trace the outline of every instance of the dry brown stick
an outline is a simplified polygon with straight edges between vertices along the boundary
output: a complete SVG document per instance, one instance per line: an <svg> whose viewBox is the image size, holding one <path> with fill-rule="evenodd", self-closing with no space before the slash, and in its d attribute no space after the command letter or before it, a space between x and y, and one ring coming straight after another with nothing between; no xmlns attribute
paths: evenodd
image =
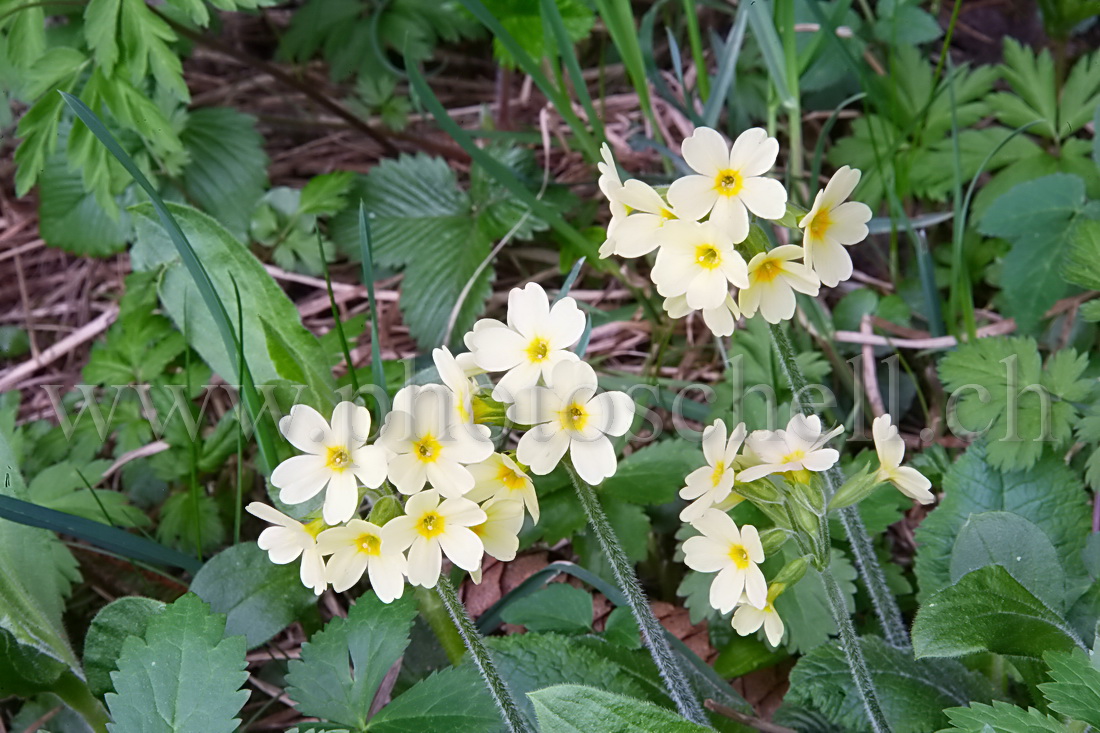
<svg viewBox="0 0 1100 733"><path fill-rule="evenodd" d="M885 410L878 382L875 357L872 344L864 344L861 350L864 387L874 416L878 417L885 414ZM860 332L866 335L872 335L871 320L869 314L864 314L861 319Z"/></svg>
<svg viewBox="0 0 1100 733"><path fill-rule="evenodd" d="M721 704L711 699L707 699L704 703L705 708L745 725L749 726L763 733L798 733L794 730L784 726L757 718Z"/></svg>
<svg viewBox="0 0 1100 733"><path fill-rule="evenodd" d="M117 306L106 311L94 320L81 327L68 336L44 350L37 356L9 370L0 377L0 392L12 389L23 379L29 376L42 367L49 364L99 335L109 327L118 316Z"/></svg>

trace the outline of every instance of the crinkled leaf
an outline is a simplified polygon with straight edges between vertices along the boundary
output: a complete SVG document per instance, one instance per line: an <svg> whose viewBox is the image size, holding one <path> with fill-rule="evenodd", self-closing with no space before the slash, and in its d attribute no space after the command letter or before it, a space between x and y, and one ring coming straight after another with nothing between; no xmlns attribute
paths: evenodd
<svg viewBox="0 0 1100 733"><path fill-rule="evenodd" d="M150 618L143 637L130 636L123 643L116 670L110 675L116 692L108 693L105 698L113 723L107 727L114 733L141 731L145 733L171 733L202 730L206 733L232 733L241 721L235 717L250 696L248 691L239 689L247 678L244 637L224 638L224 616L211 614L205 603L189 593Z"/></svg>
<svg viewBox="0 0 1100 733"><path fill-rule="evenodd" d="M562 684L526 694L533 703L541 733L591 733L598 730L613 730L619 733L703 733L712 729L691 722L672 712L645 701L614 693L601 688L571 684Z"/></svg>
<svg viewBox="0 0 1100 733"><path fill-rule="evenodd" d="M93 694L100 696L115 690L110 674L118 668L117 663L126 639L133 636L143 639L150 619L165 609L165 602L135 595L117 599L101 609L96 615L89 626L84 642L83 659L89 687Z"/></svg>
<svg viewBox="0 0 1100 733"><path fill-rule="evenodd" d="M300 659L290 662L287 674L287 692L302 713L336 722L358 730L364 728L373 698L385 675L404 651L409 642L409 631L417 612L410 593L390 604L385 604L371 591L361 596L345 618L334 618L303 646Z"/></svg>

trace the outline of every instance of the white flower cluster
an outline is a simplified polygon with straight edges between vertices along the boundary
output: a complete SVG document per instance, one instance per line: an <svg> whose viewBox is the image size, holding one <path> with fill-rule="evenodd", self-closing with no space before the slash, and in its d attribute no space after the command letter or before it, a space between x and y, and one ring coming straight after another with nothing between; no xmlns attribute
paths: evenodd
<svg viewBox="0 0 1100 733"><path fill-rule="evenodd" d="M406 578L411 584L433 588L441 573L443 556L479 579L484 554L506 561L514 559L526 510L537 523L540 511L530 472L541 476L553 470L567 454L579 476L593 485L616 473L616 456L608 436L619 437L628 430L635 410L632 398L621 392L598 393L594 370L569 349L581 339L586 319L573 298L563 297L552 306L541 286L531 283L510 293L506 323L484 318L464 338L470 352L456 358L444 347L432 352L441 383L406 386L398 392L377 440L370 444L371 415L366 408L345 401L336 406L330 422L310 406L297 405L278 424L282 433L303 454L287 459L272 472L271 481L284 504L301 504L324 492L322 516L304 524L262 503L251 503L246 510L273 525L261 533L258 543L274 563L285 564L301 558L301 580L319 595L330 583L338 593L351 587L366 574L377 595L387 603L402 595ZM529 428L520 439L514 456L497 451L478 407L487 401L474 375L503 372L491 394L515 424ZM387 480L404 500L403 512L375 523L358 518L365 488L378 490Z"/></svg>
<svg viewBox="0 0 1100 733"><path fill-rule="evenodd" d="M677 319L700 310L709 329L719 336L732 335L738 317L753 317L758 311L770 324L791 318L795 311L795 291L817 296L821 285L832 287L852 275L852 262L845 248L866 239L871 212L864 203L845 201L860 180L860 172L846 166L838 170L797 224L802 231L802 245L784 245L752 253L748 262L738 248L750 235L750 215L776 221L788 215L787 193L781 183L764 175L775 165L780 144L759 127L744 131L730 147L716 130L700 126L682 145L683 159L695 173L673 181L664 196L643 181L632 179L622 182L608 147L604 144L599 187L610 202L612 217L600 255L632 258L658 252L650 274L670 316ZM737 288L735 301L730 286Z"/></svg>
<svg viewBox="0 0 1100 733"><path fill-rule="evenodd" d="M736 608L731 625L741 636L753 633L763 626L770 645L779 646L785 628L772 603L784 589L783 584L768 585L758 566L766 557L757 528L746 524L739 529L726 511L745 499L737 491L737 486L782 474L792 482L808 483L811 474L827 471L839 461L839 452L825 444L844 431L840 426L825 432L818 417L795 414L784 429L755 431L746 437L745 424L739 424L726 440L727 426L719 419L704 430L702 445L706 465L689 474L679 496L691 502L679 516L702 534L687 539L683 546L687 566L699 572L717 573L710 588L710 604L723 615ZM914 468L900 466L904 453L904 443L888 414L873 421L873 437L879 463L867 487L889 482L911 498L926 504L933 501L929 481Z"/></svg>

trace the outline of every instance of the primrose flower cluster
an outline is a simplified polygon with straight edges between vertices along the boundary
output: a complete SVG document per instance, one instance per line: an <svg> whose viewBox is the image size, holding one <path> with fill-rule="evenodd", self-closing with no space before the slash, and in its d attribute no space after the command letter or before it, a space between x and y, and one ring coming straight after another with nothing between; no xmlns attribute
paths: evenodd
<svg viewBox="0 0 1100 733"><path fill-rule="evenodd" d="M845 248L865 240L872 211L863 203L846 201L860 180L860 172L845 166L837 171L806 212L788 204L788 194L780 182L765 175L775 164L780 144L759 127L746 130L729 146L719 132L702 126L682 143L682 157L693 173L673 181L663 194L638 179L622 181L608 147L604 144L599 186L610 203L612 217L600 255L633 258L656 252L651 276L668 314L676 319L700 310L708 328L718 336L732 335L737 319L759 313L771 324L792 318L796 309L795 291L816 296L821 285L832 287L851 277L854 266ZM769 250L750 241L750 215L778 222L789 219L802 231L801 244L785 244Z"/></svg>
<svg viewBox="0 0 1100 733"><path fill-rule="evenodd" d="M514 558L526 513L537 523L540 510L530 473L544 476L568 456L579 477L594 485L616 473L616 455L609 438L626 434L634 414L634 401L623 392L598 392L595 371L570 350L581 338L587 320L574 299L565 296L552 305L538 283L510 292L506 323L491 319L479 320L463 340L470 351L455 357L444 347L432 352L440 383L404 386L398 393L375 442L371 442L371 412L347 401L336 406L329 421L308 405L297 405L280 422L280 431L301 454L288 459L275 468L270 479L284 504L299 505L323 494L320 515L302 523L263 503L251 503L247 511L272 524L257 540L274 563L285 564L301 558L301 581L319 596L330 584L337 593L349 589L366 575L379 598L388 603L402 595L405 583L434 588L442 571L443 556L478 579L485 554L506 562ZM488 423L499 424L503 417L525 429L514 452L498 449ZM376 500L368 519L359 517L359 507L369 492ZM494 386L476 378L487 373L501 374Z"/></svg>
<svg viewBox="0 0 1100 733"><path fill-rule="evenodd" d="M723 614L733 611L732 626L741 635L751 634L763 627L769 644L777 647L784 636L784 625L773 604L778 596L802 577L808 563L801 558L782 569L769 585L760 569L767 545L774 553L795 529L811 533L815 522L824 520L815 510L815 500L804 501L801 497L820 491L820 481L814 476L830 469L839 461L839 452L826 444L844 431L841 426L825 432L818 416L794 415L784 430L757 430L746 436L745 424L740 424L727 436L727 426L719 419L704 430L702 446L706 464L688 475L679 496L690 501L679 516L699 533L683 542L686 566L698 572L717 573L710 586L709 604ZM877 469L866 468L847 482L829 502L829 508L839 508L855 503L880 484L890 483L911 498L922 503L933 502L929 481L914 468L901 466L905 444L888 414L874 419L872 432L878 461ZM764 538L755 526L746 524L739 528L726 511L748 498L776 520L777 527ZM801 514L774 509L787 503L794 509L810 508L810 520L801 525L786 519Z"/></svg>

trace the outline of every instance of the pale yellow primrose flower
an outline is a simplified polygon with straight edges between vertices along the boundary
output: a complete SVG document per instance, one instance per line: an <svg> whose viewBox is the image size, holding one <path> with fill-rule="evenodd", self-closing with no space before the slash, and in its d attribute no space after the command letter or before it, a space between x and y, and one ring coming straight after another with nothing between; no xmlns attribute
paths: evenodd
<svg viewBox="0 0 1100 733"><path fill-rule="evenodd" d="M494 451L488 426L460 423L454 404L456 398L453 392L443 385L406 386L395 396L394 410L390 412L382 429L378 443L393 454L389 467L389 477L399 492L409 495L421 491L428 482L446 497L460 497L472 488L475 482L466 465L483 461Z"/></svg>
<svg viewBox="0 0 1100 733"><path fill-rule="evenodd" d="M749 232L749 212L766 219L780 219L786 212L787 192L778 180L762 177L775 163L779 150L778 141L761 128L752 128L742 133L729 148L720 133L710 128L700 127L682 143L682 153L686 162L699 175L690 175L673 181L668 192L668 199L679 216L697 221L709 212L711 222L726 232L735 244L744 241Z"/></svg>
<svg viewBox="0 0 1100 733"><path fill-rule="evenodd" d="M578 474L587 484L597 484L614 474L617 466L614 448L607 436L621 436L629 429L635 409L634 400L624 392L605 392L597 395L597 378L591 366L581 361L561 362L553 371L547 387L532 387L516 395L515 403L509 406L507 413L509 420L524 425L534 425L521 438L517 447L517 458L538 475L545 475L554 469L568 450Z"/></svg>
<svg viewBox="0 0 1100 733"><path fill-rule="evenodd" d="M257 543L261 550L266 551L272 564L288 564L301 556L300 579L305 586L312 589L317 596L321 595L327 586L325 565L317 544L317 535L325 525L320 521L304 525L270 506L257 502L252 502L245 507L246 511L263 520L274 525L263 530L259 536Z"/></svg>
<svg viewBox="0 0 1100 733"><path fill-rule="evenodd" d="M494 400L511 403L517 393L538 383L540 376L545 382L558 363L577 361L578 357L568 349L578 342L585 328L586 318L573 298L563 297L551 307L545 291L536 283L531 282L523 288L514 288L509 294L507 325L491 319L480 320L464 339L477 365L488 372L506 372L499 380L493 392Z"/></svg>
<svg viewBox="0 0 1100 733"><path fill-rule="evenodd" d="M708 329L716 336L731 336L736 328L736 322L741 316L741 312L732 296L727 294L724 302L716 308L699 309L702 313L704 322ZM665 298L662 305L669 317L675 319L683 318L696 310L688 306L686 294Z"/></svg>
<svg viewBox="0 0 1100 733"><path fill-rule="evenodd" d="M803 248L796 245L782 245L764 253L758 253L747 263L749 286L740 290L738 294L738 304L745 317L752 317L759 310L766 321L773 324L793 317L796 308L795 290L813 296L819 293L819 281L817 275L805 265L791 261L804 256Z"/></svg>
<svg viewBox="0 0 1100 733"><path fill-rule="evenodd" d="M323 509L323 518L328 525L340 524L353 516L360 502L358 486L360 481L369 488L378 488L387 476L387 457L383 449L375 445L366 445L370 430L371 416L367 409L349 402L341 402L333 409L331 426L314 408L301 404L295 405L279 423L279 429L291 444L306 454L292 457L277 466L271 476L271 484L280 490L279 498L286 504L300 504L312 498L327 487Z"/></svg>
<svg viewBox="0 0 1100 733"><path fill-rule="evenodd" d="M763 625L768 642L773 648L778 647L783 637L785 627L781 618L774 608L770 591L763 609L756 608L750 604L746 595L742 597L741 604L737 608L731 621L732 628L741 636L746 636L755 632Z"/></svg>
<svg viewBox="0 0 1100 733"><path fill-rule="evenodd" d="M875 447L881 465L875 476L878 481L891 483L904 494L922 504L930 504L936 499L930 490L931 481L914 468L900 465L904 455L905 446L896 426L892 425L891 416L887 414L876 418L871 425Z"/></svg>
<svg viewBox="0 0 1100 733"><path fill-rule="evenodd" d="M845 200L852 192L860 180L860 171L844 165L835 173L823 190L817 193L812 207L798 224L804 231L805 264L816 272L822 284L833 288L840 282L850 278L853 271L852 261L844 246L851 246L864 240L868 234L867 222L872 218L871 209L864 203Z"/></svg>
<svg viewBox="0 0 1100 733"><path fill-rule="evenodd" d="M487 515L477 504L464 498L448 498L441 501L439 491L427 490L411 496L405 506L405 515L393 518L385 526L388 540L392 538L396 552L408 549L406 573L410 583L428 588L434 587L441 572L443 553L457 566L469 572L479 568L484 550L482 540L469 528L486 522Z"/></svg>
<svg viewBox="0 0 1100 733"><path fill-rule="evenodd" d="M731 283L740 288L749 287L748 271L744 260L734 247L733 242L723 230L708 221L703 223L679 220L670 222L663 229L664 233L651 275L659 293L666 297L684 295L688 306L693 309L715 309L721 307L728 296Z"/></svg>
<svg viewBox="0 0 1100 733"><path fill-rule="evenodd" d="M601 258L613 254L628 258L638 257L649 253L665 242L665 224L680 219L671 204L667 203L654 188L639 180L629 179L623 186L618 196L619 200L627 205L631 211L629 215L612 221L616 225L613 236L609 235L608 241L613 244L605 251L601 247Z"/></svg>
<svg viewBox="0 0 1100 733"><path fill-rule="evenodd" d="M731 517L719 510L709 509L691 525L702 533L684 541L685 565L694 570L707 573L718 572L712 583L709 596L711 606L723 613L733 610L744 594L752 605L762 609L766 605L767 584L759 565L765 558L757 529L751 525L745 525L739 530Z"/></svg>
<svg viewBox="0 0 1100 733"><path fill-rule="evenodd" d="M743 469L738 476L739 480L747 483L771 474L804 470L819 472L827 470L839 460L839 451L824 447L828 440L843 432L843 426L839 426L828 432L823 431L820 419L815 415L808 417L797 413L791 419L786 428L775 431L759 430L752 432L746 440L746 449L760 464Z"/></svg>
<svg viewBox="0 0 1100 733"><path fill-rule="evenodd" d="M721 420L716 420L703 431L702 448L707 464L686 476L685 485L679 492L681 498L694 501L683 509L679 516L682 521L691 522L699 518L709 509L723 501L730 495L735 481L735 460L746 435L746 428L743 422L738 425L726 441L727 427Z"/></svg>
<svg viewBox="0 0 1100 733"><path fill-rule="evenodd" d="M367 573L373 590L383 603L389 603L402 596L404 587L406 560L402 552L395 549L396 544L392 536L393 531L362 519L353 519L344 526L331 528L321 532L317 539L318 548L323 555L331 555L326 566L326 577L336 592L342 592L350 588Z"/></svg>
<svg viewBox="0 0 1100 733"><path fill-rule="evenodd" d="M475 486L465 497L478 503L488 499L512 499L521 501L537 524L539 517L539 508L537 494L532 480L511 457L502 453L495 453L483 462L468 466L475 479Z"/></svg>

